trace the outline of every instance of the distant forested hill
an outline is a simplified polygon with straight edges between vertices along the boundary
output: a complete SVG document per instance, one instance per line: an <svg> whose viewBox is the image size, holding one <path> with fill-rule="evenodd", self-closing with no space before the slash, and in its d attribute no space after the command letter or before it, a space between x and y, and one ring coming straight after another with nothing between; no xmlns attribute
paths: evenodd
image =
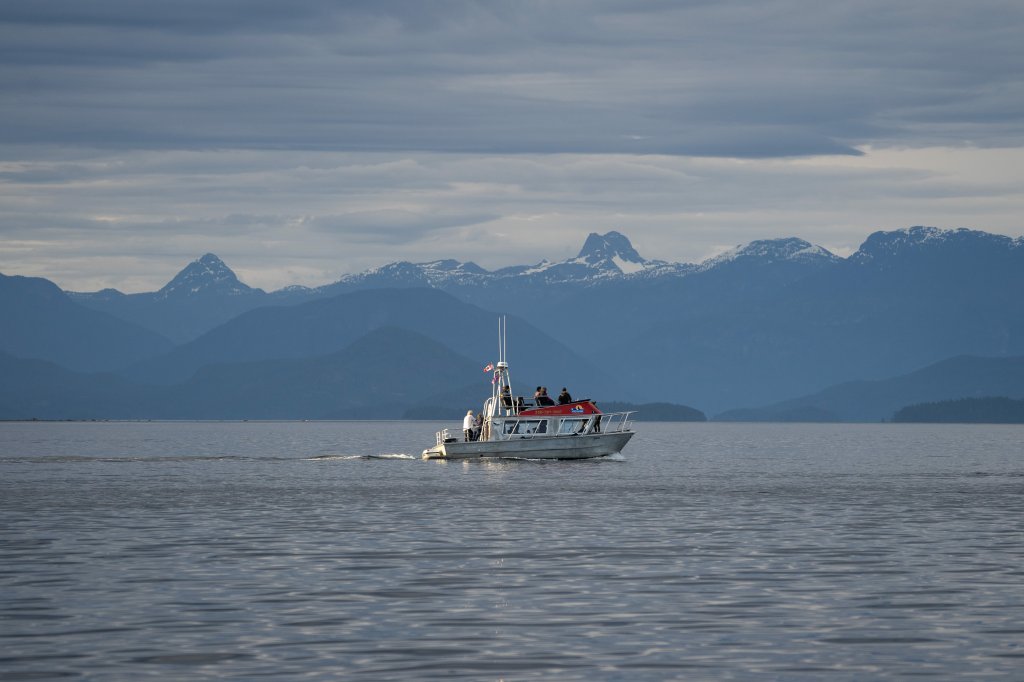
<svg viewBox="0 0 1024 682"><path fill-rule="evenodd" d="M702 422L707 421L706 415L699 410L688 406L662 402L654 403L638 404L619 402L601 402L598 407L605 412L636 411L630 418L636 421L663 421L686 422Z"/></svg>
<svg viewBox="0 0 1024 682"><path fill-rule="evenodd" d="M893 415L893 421L898 422L946 423L963 423L1024 424L1024 400L1016 400L1004 397L987 397L985 398L968 398L910 405L899 410Z"/></svg>
<svg viewBox="0 0 1024 682"><path fill-rule="evenodd" d="M166 352L172 347L171 342L154 332L108 314L90 309L76 303L53 282L42 278L0 275L0 351L21 358L43 360L74 371L91 372L110 370Z"/></svg>
<svg viewBox="0 0 1024 682"><path fill-rule="evenodd" d="M140 386L109 373L86 373L76 372L51 362L32 358L18 358L0 350L0 420L15 420L45 419L49 420L72 419L145 418L154 416L155 405L153 391L147 387Z"/></svg>
<svg viewBox="0 0 1024 682"><path fill-rule="evenodd" d="M965 397L980 398L996 395L1024 398L1024 357L994 358L960 356L942 361L911 373L877 381L845 382L810 395L762 407L727 411L714 417L719 421L882 421L890 418L902 406L953 400Z"/></svg>

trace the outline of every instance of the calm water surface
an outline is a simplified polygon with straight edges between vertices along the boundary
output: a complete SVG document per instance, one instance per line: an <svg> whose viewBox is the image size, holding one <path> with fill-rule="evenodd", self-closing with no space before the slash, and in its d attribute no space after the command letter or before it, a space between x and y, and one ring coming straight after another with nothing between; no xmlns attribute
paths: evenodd
<svg viewBox="0 0 1024 682"><path fill-rule="evenodd" d="M1024 427L1002 426L642 424L622 456L599 461L450 463L417 459L441 423L341 423L6 423L0 431L0 679L447 679L663 680L668 679L889 679L906 677L1024 679Z"/></svg>

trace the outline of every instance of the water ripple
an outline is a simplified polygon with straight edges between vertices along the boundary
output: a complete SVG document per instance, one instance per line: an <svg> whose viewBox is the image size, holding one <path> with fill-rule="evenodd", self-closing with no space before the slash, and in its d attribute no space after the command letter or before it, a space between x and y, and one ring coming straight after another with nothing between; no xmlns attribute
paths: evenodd
<svg viewBox="0 0 1024 682"><path fill-rule="evenodd" d="M1016 679L1024 650L1024 483L1019 459L1023 430L1000 430L980 441L977 429L916 430L879 426L648 425L613 466L576 462L424 462L415 457L434 425L311 424L109 424L26 429L0 426L0 553L0 667L3 679L260 679L794 679L863 680L928 675L940 678Z"/></svg>

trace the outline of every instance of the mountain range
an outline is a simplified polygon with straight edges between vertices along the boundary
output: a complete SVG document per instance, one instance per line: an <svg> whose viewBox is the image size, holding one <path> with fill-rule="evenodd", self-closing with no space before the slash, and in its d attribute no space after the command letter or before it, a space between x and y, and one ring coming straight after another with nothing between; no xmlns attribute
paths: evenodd
<svg viewBox="0 0 1024 682"><path fill-rule="evenodd" d="M442 345L408 330L383 327L361 337L344 349L317 357L227 363L205 366L181 383L163 386L140 384L112 374L80 374L45 361L18 359L0 352L0 368L6 380L0 385L0 415L6 419L355 419L400 419L411 405L434 402L431 397L451 390L451 377L478 374L477 364L458 355ZM473 408L481 392L472 392L476 386L460 386ZM466 402L460 402L441 413L454 417L464 412ZM405 381L391 382L396 373L409 378Z"/></svg>
<svg viewBox="0 0 1024 682"><path fill-rule="evenodd" d="M103 416L103 403L129 405L134 416L283 416L307 418L384 412L356 398L365 392L352 377L347 350L357 348L361 362L391 391L372 393L375 401L389 402L388 416L455 401L450 391L481 384L480 366L494 358L497 314L509 314L510 362L525 394L536 384L563 385L605 400L684 403L713 415L745 407L747 418L765 418L839 383L887 381L961 355L1007 359L1024 353L1024 240L976 231L917 227L871 234L854 254L845 259L798 238L756 241L695 265L644 259L622 233L590 234L576 258L489 270L467 261L395 262L318 287L292 287L270 292L247 286L216 256L208 253L187 266L156 293L64 292L46 279L0 276L0 348L6 375L22 377L5 392L6 406L20 388L34 395L60 371L72 371L72 384L103 387L89 413ZM435 344L430 370L443 367L449 391L394 356L409 358ZM833 410L823 403L822 410L838 419L874 419L880 411ZM975 395L967 384L952 395L921 395L916 402ZM39 409L34 416L80 416ZM318 392L314 376L334 391ZM33 370L49 377L31 385ZM259 377L267 391L250 390ZM0 417L19 412L0 406Z"/></svg>

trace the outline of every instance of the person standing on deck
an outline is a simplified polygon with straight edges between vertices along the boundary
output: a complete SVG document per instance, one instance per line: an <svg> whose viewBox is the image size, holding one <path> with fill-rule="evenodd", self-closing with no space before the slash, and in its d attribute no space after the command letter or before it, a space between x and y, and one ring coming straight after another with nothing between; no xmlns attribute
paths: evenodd
<svg viewBox="0 0 1024 682"><path fill-rule="evenodd" d="M463 424L464 436L464 441L468 442L473 440L473 433L475 425L475 421L473 411L469 410L464 418Z"/></svg>

